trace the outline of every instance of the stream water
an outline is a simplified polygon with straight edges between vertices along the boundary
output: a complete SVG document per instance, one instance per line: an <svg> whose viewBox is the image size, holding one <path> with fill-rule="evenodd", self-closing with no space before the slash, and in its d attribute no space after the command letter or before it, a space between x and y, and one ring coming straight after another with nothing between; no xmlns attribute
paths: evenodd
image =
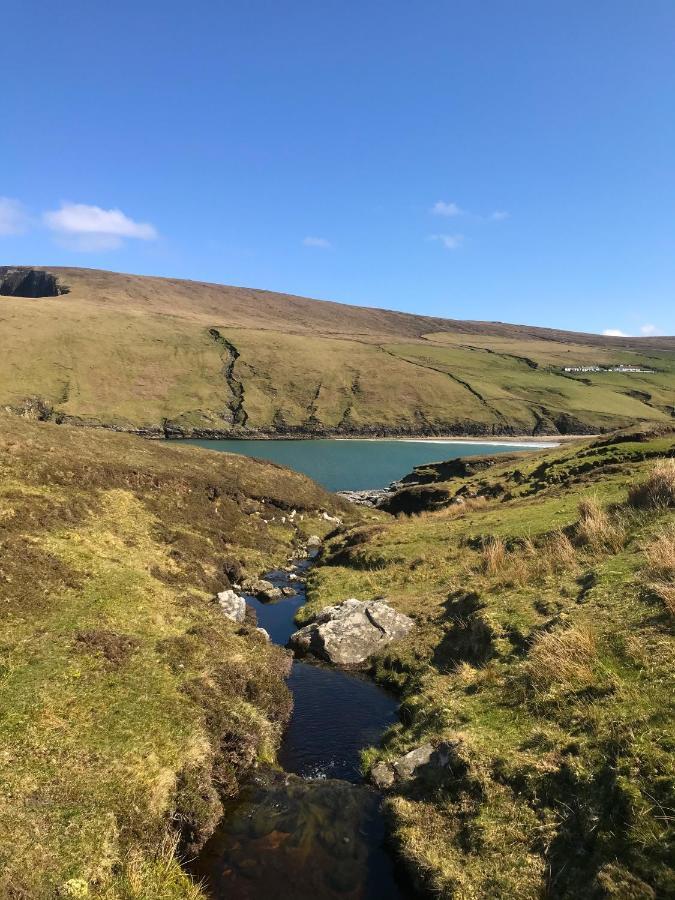
<svg viewBox="0 0 675 900"><path fill-rule="evenodd" d="M397 876L394 861L386 847L380 795L362 782L359 766L361 750L378 742L383 732L397 720L398 705L395 698L370 681L355 674L295 660L288 681L295 707L278 756L284 772L257 775L227 811L217 830L191 868L193 876L202 880L210 897L219 900L407 900L410 895ZM303 575L310 563L303 560L295 570L295 579L286 571L273 571L265 577L279 587L292 587L297 593L273 603L263 603L248 595L245 600L256 610L259 625L267 630L274 642L284 646L295 628L293 617L305 600Z"/></svg>

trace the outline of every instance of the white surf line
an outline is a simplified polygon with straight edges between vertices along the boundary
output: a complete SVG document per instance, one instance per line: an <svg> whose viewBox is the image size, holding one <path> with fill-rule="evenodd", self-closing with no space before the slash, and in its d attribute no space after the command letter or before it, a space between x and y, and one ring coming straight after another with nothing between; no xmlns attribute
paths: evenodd
<svg viewBox="0 0 675 900"><path fill-rule="evenodd" d="M442 444L449 445L453 444L468 445L495 446L537 448L554 448L560 446L560 443L548 442L519 442L497 441L470 440L458 439L427 439L401 438L401 442L407 442L429 444Z"/></svg>
<svg viewBox="0 0 675 900"><path fill-rule="evenodd" d="M500 447L540 448L544 449L562 446L559 442L527 442L491 441L447 438L447 439L403 438L347 438L339 437L327 440L348 442L353 441L358 441L392 443L409 443L430 444L451 445L456 444L460 445Z"/></svg>

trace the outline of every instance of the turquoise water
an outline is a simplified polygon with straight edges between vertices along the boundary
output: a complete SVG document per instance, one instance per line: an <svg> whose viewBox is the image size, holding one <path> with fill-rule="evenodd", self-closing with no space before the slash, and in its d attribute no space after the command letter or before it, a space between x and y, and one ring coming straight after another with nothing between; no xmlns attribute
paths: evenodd
<svg viewBox="0 0 675 900"><path fill-rule="evenodd" d="M383 488L411 471L416 465L459 457L500 453L531 447L556 446L539 444L501 444L485 442L472 443L389 440L327 440L192 440L188 442L209 449L241 454L279 463L308 475L331 491Z"/></svg>

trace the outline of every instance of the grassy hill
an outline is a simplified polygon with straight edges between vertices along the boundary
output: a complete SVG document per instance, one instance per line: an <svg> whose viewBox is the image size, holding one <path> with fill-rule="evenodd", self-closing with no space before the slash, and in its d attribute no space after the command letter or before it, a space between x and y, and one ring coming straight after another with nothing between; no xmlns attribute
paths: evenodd
<svg viewBox="0 0 675 900"><path fill-rule="evenodd" d="M255 575L285 560L299 542L327 527L318 510L345 510L345 505L304 477L274 465L234 456L148 442L134 437L28 422L0 414L0 777L0 896L13 900L82 896L119 900L196 900L202 895L181 870L175 853L190 854L207 838L221 814L221 798L236 796L240 780L257 760L273 760L291 700L283 681L289 659L257 633L251 622L238 626L224 617L213 597L246 571ZM293 506L305 517L292 526L284 513Z"/></svg>
<svg viewBox="0 0 675 900"><path fill-rule="evenodd" d="M675 593L675 433L648 429L548 451L470 462L464 473L458 465L423 467L416 474L426 485L429 510L395 519L374 511L369 525L338 531L328 542L310 581L310 604L300 612L304 623L326 605L354 596L364 600L381 596L417 621L414 632L374 660L375 677L402 692L402 722L391 729L381 750L367 753L365 766L394 760L427 742L447 747L449 766L393 785L387 800L395 837L414 874L434 897L480 900L484 898L650 900L675 896L673 811L675 807L674 653Z"/></svg>
<svg viewBox="0 0 675 900"><path fill-rule="evenodd" d="M421 433L513 434L594 432L622 427L639 420L666 422L675 414L675 338L609 338L521 326L435 318L317 301L265 291L89 270L36 267L12 272L0 269L0 329L4 340L0 360L0 406L37 417L155 433L215 435ZM575 375L563 372L564 366L631 364L653 370L653 374L602 372Z"/></svg>

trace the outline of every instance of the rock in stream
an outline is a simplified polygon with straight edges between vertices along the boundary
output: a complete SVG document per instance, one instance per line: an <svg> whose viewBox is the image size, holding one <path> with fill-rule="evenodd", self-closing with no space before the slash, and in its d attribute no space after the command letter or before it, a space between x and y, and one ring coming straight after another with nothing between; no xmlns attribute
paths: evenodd
<svg viewBox="0 0 675 900"><path fill-rule="evenodd" d="M414 626L412 619L396 611L384 601L374 600L365 602L350 598L336 605L324 609L313 622L291 635L289 645L299 656L312 655L340 666L356 666L391 642L406 636Z"/></svg>

